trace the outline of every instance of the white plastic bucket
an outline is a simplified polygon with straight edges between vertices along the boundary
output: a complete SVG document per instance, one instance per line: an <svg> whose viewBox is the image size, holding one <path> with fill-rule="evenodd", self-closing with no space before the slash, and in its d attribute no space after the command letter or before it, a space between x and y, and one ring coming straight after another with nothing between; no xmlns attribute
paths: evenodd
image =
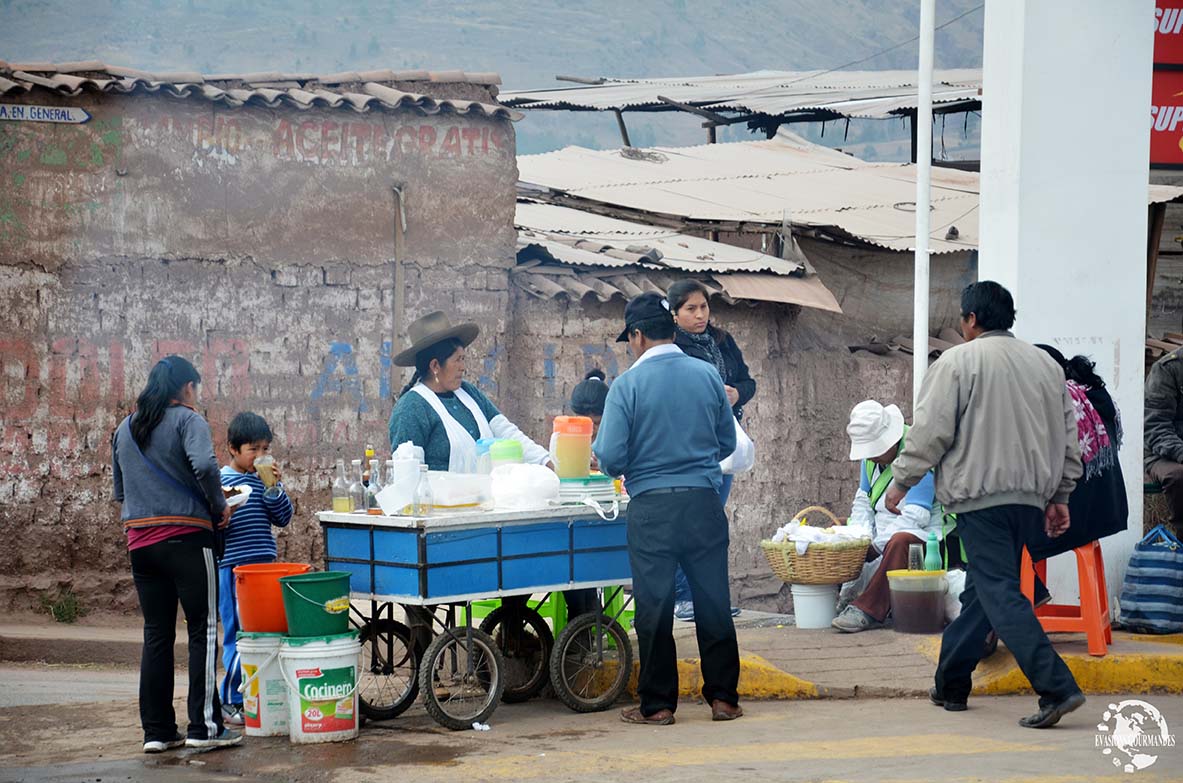
<svg viewBox="0 0 1183 783"><path fill-rule="evenodd" d="M292 743L303 744L352 740L358 736L359 722L357 690L361 647L356 630L344 634L319 637L284 637L279 654L280 668L289 692L289 736Z"/></svg>
<svg viewBox="0 0 1183 783"><path fill-rule="evenodd" d="M828 628L836 616L836 606L840 585L806 585L790 584L793 601L793 608L796 626L803 629L815 629Z"/></svg>
<svg viewBox="0 0 1183 783"><path fill-rule="evenodd" d="M276 633L238 632L237 643L242 679L244 729L247 736L285 736L289 734L288 688L283 678L278 657L284 635Z"/></svg>

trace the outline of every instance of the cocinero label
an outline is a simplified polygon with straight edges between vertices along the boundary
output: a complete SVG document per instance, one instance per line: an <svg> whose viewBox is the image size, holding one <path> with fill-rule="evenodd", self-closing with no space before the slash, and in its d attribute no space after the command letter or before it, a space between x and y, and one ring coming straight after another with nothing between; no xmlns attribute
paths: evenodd
<svg viewBox="0 0 1183 783"><path fill-rule="evenodd" d="M302 688L302 697L308 700L315 701L336 700L349 695L353 689L352 683L331 684L325 683L314 685L304 685Z"/></svg>

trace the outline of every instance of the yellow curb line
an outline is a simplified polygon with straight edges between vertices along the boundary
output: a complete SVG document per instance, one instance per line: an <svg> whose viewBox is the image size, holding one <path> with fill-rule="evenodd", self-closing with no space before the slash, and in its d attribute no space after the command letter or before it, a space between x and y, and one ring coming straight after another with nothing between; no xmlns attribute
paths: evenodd
<svg viewBox="0 0 1183 783"><path fill-rule="evenodd" d="M1083 691L1088 694L1128 693L1132 694L1161 693L1183 693L1183 655L1175 653L1111 653L1103 657L1096 657L1086 654L1066 654L1063 658ZM980 663L974 673L974 695L1006 695L1032 693L1030 683L1019 668L1012 654L1004 648ZM940 639L927 638L919 641L917 650L935 664L939 658Z"/></svg>
<svg viewBox="0 0 1183 783"><path fill-rule="evenodd" d="M817 685L781 670L760 656L745 654L740 657L740 675L738 689L739 696L744 699L768 699L785 700L821 698L826 695ZM683 697L700 697L703 683L699 659L695 658L678 659L679 695ZM634 670L628 685L628 692L635 696L639 671L639 662L634 664Z"/></svg>

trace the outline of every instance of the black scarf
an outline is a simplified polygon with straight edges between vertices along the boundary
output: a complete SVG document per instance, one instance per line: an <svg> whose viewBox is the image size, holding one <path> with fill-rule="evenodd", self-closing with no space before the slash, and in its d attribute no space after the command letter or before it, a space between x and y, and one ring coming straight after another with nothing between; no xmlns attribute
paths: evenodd
<svg viewBox="0 0 1183 783"><path fill-rule="evenodd" d="M729 383L728 371L719 345L713 334L710 325L700 334L692 333L683 329L679 326L677 330L684 338L706 353L719 372L720 377L725 384Z"/></svg>

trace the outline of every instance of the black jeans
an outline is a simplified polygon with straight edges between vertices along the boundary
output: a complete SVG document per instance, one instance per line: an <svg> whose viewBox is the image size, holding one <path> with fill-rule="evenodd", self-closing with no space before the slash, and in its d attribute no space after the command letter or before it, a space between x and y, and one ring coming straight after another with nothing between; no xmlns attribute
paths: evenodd
<svg viewBox="0 0 1183 783"><path fill-rule="evenodd" d="M1031 604L1020 590L1021 551L1030 529L1043 523L1043 512L1033 506L1005 505L958 514L958 529L969 557L965 587L961 597L961 613L944 631L935 685L939 693L948 701L963 702L968 698L972 684L972 673L981 659L984 638L992 626L1038 694L1041 706L1061 701L1079 690L1071 672L1055 650L1035 615Z"/></svg>
<svg viewBox="0 0 1183 783"><path fill-rule="evenodd" d="M688 578L695 607L696 630L703 675L702 697L709 703L718 699L735 706L738 702L739 655L735 629L730 613L728 562L729 533L727 519L717 493L709 489L689 489L684 491L640 494L631 500L627 514L627 536L636 610L634 620L640 655L639 693L642 713L649 716L662 709L676 710L678 694L677 652L673 636L674 573L679 564Z"/></svg>
<svg viewBox="0 0 1183 783"><path fill-rule="evenodd" d="M140 672L139 706L145 741L170 740L178 734L173 704L174 664L177 606L179 601L186 619L188 634L188 738L207 739L222 733L223 725L217 685L217 571L213 549L213 536L205 531L173 538L130 552L132 572L144 620L144 642Z"/></svg>

